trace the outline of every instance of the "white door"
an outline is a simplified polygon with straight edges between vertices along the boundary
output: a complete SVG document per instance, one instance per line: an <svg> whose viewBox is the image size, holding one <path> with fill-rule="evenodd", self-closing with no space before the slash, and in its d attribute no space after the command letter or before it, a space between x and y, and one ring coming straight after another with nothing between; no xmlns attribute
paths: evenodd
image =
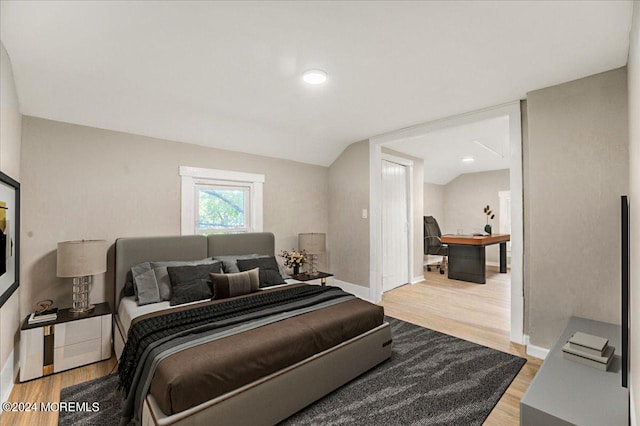
<svg viewBox="0 0 640 426"><path fill-rule="evenodd" d="M382 159L382 242L383 246L382 259L383 266L382 271L383 291L387 291L409 282L408 259L408 241L408 176L407 167Z"/></svg>

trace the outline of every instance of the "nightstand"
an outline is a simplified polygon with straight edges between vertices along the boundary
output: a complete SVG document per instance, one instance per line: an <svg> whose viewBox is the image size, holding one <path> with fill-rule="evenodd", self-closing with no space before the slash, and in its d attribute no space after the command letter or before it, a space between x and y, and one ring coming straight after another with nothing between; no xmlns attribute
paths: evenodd
<svg viewBox="0 0 640 426"><path fill-rule="evenodd" d="M57 319L47 322L35 324L28 324L28 317L24 320L20 333L20 381L22 382L110 358L111 354L112 322L112 312L108 303L95 304L95 310L85 314L71 314L68 309L59 309Z"/></svg>
<svg viewBox="0 0 640 426"><path fill-rule="evenodd" d="M309 275L305 273L296 274L292 275L292 278L296 280L305 282L320 279L321 285L324 286L326 285L326 279L329 277L333 277L333 274L322 272L318 272L318 274L316 275Z"/></svg>

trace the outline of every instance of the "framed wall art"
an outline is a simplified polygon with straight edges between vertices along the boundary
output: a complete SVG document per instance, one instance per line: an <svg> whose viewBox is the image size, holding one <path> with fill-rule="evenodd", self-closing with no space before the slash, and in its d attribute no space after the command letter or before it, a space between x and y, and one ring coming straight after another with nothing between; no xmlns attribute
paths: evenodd
<svg viewBox="0 0 640 426"><path fill-rule="evenodd" d="M12 178L1 172L0 173L0 308L19 286L19 263L20 231L20 184Z"/></svg>

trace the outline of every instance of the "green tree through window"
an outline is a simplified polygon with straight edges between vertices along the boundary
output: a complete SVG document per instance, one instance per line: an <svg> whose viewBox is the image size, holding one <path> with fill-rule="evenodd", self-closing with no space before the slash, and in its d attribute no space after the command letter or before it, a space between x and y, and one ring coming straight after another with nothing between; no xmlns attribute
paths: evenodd
<svg viewBox="0 0 640 426"><path fill-rule="evenodd" d="M237 229L240 230L248 227L246 213L245 215L248 193L246 189L219 188L207 187L200 187L198 190L198 228L205 232L209 231Z"/></svg>

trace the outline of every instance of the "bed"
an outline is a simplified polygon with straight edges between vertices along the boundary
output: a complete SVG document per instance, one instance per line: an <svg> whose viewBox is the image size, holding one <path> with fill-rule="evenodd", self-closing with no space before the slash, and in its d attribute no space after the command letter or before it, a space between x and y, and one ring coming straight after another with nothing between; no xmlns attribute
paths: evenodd
<svg viewBox="0 0 640 426"><path fill-rule="evenodd" d="M256 293L223 300L198 302L170 307L166 301L137 307L133 297L123 297L124 287L133 266L146 261L192 261L219 256L254 254L274 256L274 236L270 233L251 233L202 236L123 238L116 240L115 261L115 283L114 348L121 365L131 358L132 348L139 347L137 334L131 330L144 324L166 324L168 318L182 318L187 313L215 312L217 316L225 309L235 312L235 304L251 306L259 301L269 306L270 314L233 326L234 333L210 338L198 337L198 343L155 363L148 378L130 378L139 395L128 399L130 405L135 403L133 421L145 425L194 425L205 424L228 425L273 425L286 418L390 357L391 353L390 326L381 319L382 309L331 287L310 286L287 280L288 285L264 289ZM283 358L286 346L291 348L288 360ZM239 377L228 378L236 369ZM214 336L220 331L206 331ZM140 366L136 371L147 371Z"/></svg>

